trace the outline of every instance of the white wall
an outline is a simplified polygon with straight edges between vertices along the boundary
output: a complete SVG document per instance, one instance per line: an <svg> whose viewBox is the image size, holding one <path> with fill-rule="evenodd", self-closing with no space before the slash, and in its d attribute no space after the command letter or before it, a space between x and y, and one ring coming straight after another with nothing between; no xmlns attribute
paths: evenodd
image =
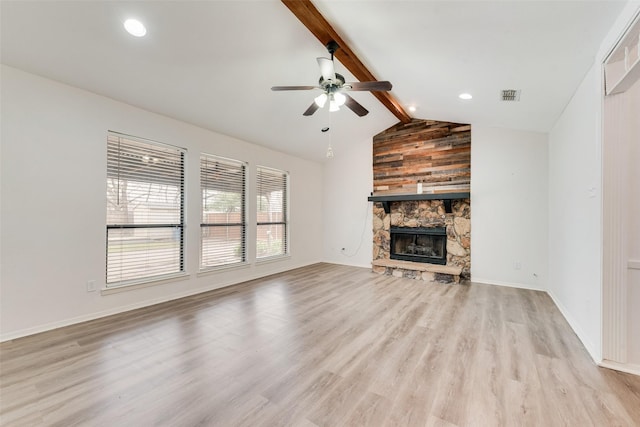
<svg viewBox="0 0 640 427"><path fill-rule="evenodd" d="M472 125L471 212L471 271L472 281L493 284L545 290L547 281L547 148L547 134L541 133L513 130Z"/></svg>
<svg viewBox="0 0 640 427"><path fill-rule="evenodd" d="M601 65L630 21L640 11L640 1L629 1L602 43L593 65L586 75L573 97L549 134L549 282L548 291L595 361L600 362L602 358L602 197L601 191L602 173L602 84Z"/></svg>
<svg viewBox="0 0 640 427"><path fill-rule="evenodd" d="M601 327L601 210L601 159L598 133L600 117L599 108L599 66L593 66L578 89L573 98L550 133L549 152L549 285L548 291L592 356L599 358Z"/></svg>
<svg viewBox="0 0 640 427"><path fill-rule="evenodd" d="M1 247L1 269L0 336L2 340L235 283L322 261L322 199L316 196L322 189L322 168L320 164L303 160L167 118L103 97L14 69L3 65L2 72ZM93 279L104 285L106 202L106 140L108 129L176 145L187 148L186 263L188 279L108 295L86 291L86 281ZM255 200L253 181L257 164L283 169L291 173L291 258L218 273L198 275L199 225L199 182L198 159L201 151L249 161L249 201ZM253 259L256 250L249 250L249 260ZM256 216L254 208L249 211L249 218ZM255 235L249 226L249 238Z"/></svg>
<svg viewBox="0 0 640 427"><path fill-rule="evenodd" d="M373 138L361 141L350 141L345 144L341 144L336 147L335 157L324 163L324 190L323 205L325 209L324 261L333 263L351 265L363 267L371 267L373 234L372 229L372 202L366 201L373 188L372 154Z"/></svg>

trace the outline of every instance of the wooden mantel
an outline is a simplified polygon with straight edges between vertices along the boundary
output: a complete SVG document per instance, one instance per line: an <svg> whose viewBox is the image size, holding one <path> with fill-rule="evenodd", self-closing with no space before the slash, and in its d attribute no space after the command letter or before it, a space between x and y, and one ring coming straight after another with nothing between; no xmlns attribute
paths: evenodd
<svg viewBox="0 0 640 427"><path fill-rule="evenodd" d="M443 200L446 213L452 213L452 201L462 199L470 199L470 192L457 192L455 193L440 193L412 194L390 195L375 196L373 195L368 197L368 201L377 202L382 203L385 213L390 213L390 206L391 202L428 200Z"/></svg>

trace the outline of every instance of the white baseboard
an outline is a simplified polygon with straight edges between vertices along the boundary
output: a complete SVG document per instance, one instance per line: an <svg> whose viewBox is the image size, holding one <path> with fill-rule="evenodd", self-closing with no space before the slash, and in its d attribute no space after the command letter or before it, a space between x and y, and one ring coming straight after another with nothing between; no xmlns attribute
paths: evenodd
<svg viewBox="0 0 640 427"><path fill-rule="evenodd" d="M363 264L358 262L353 262L347 259L336 259L326 260L326 258L323 262L328 264L332 264L349 266L356 267L367 268L371 269L371 262Z"/></svg>
<svg viewBox="0 0 640 427"><path fill-rule="evenodd" d="M625 364L607 360L603 360L603 361L597 364L601 367L611 369L635 375L640 376L640 365L629 364Z"/></svg>
<svg viewBox="0 0 640 427"><path fill-rule="evenodd" d="M575 320L569 313L569 312L559 301L552 292L547 291L548 294L565 319L569 324L572 329L576 334L595 363L598 364L601 362L602 358L601 353L591 341L583 330Z"/></svg>
<svg viewBox="0 0 640 427"><path fill-rule="evenodd" d="M524 284L514 283L505 282L488 279L479 278L472 275L471 280L472 283L477 283L515 288L546 292L546 290L542 288Z"/></svg>
<svg viewBox="0 0 640 427"><path fill-rule="evenodd" d="M284 269L266 272L255 277L244 278L239 281L229 281L186 291L128 305L114 308L45 324L6 333L0 334L0 342L3 342L36 334L60 328L105 317L174 300L246 282L290 270L319 263L317 261L288 267Z"/></svg>

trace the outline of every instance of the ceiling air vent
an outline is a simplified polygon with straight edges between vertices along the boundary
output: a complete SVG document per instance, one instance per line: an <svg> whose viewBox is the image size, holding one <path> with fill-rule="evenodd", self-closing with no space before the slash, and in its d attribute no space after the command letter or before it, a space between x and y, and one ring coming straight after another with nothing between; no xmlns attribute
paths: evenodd
<svg viewBox="0 0 640 427"><path fill-rule="evenodd" d="M504 101L519 101L520 99L520 90L510 89L506 89L508 90L502 90L501 93L501 100Z"/></svg>

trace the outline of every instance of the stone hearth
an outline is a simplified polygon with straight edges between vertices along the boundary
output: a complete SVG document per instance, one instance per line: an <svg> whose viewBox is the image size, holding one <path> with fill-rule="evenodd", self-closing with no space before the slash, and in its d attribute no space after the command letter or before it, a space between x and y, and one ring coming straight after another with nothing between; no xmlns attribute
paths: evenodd
<svg viewBox="0 0 640 427"><path fill-rule="evenodd" d="M373 260L390 259L390 232L391 226L400 227L446 227L447 242L446 246L447 252L446 267L459 267L461 271L460 278L470 280L470 219L471 212L469 199L453 200L451 213L446 213L443 200L414 200L391 202L390 213L386 213L381 202L374 203L373 212ZM414 270L405 266L397 267L374 265L373 270L379 273L425 280L434 280L448 282L455 282L454 276L445 274L427 275L421 274L419 265Z"/></svg>

